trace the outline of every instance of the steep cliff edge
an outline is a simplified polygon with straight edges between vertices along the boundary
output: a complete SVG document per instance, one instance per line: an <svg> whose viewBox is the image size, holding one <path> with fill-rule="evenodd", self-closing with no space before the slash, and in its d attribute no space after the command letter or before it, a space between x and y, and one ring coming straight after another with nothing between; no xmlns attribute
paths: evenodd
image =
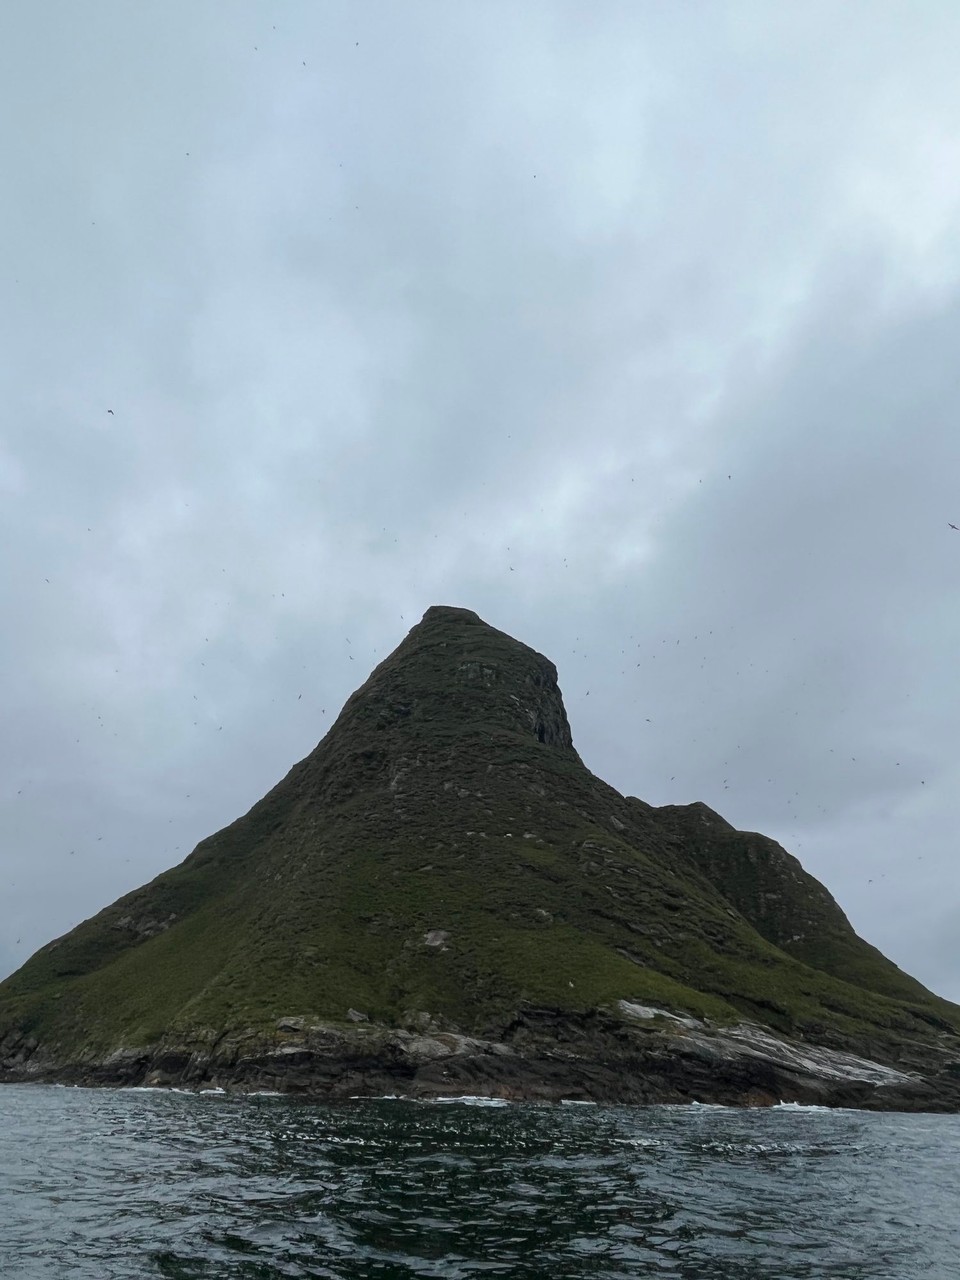
<svg viewBox="0 0 960 1280"><path fill-rule="evenodd" d="M0 1078L271 1086L329 1094L387 1087L444 1092L451 1080L511 1096L560 1096L565 1092L629 1099L773 1100L776 1095L848 1104L958 1108L960 1009L940 1000L858 938L827 891L771 840L735 830L703 805L654 807L616 792L588 771L575 751L553 663L463 609L434 607L351 698L321 744L243 817L205 841L182 863L43 948L0 986Z"/></svg>

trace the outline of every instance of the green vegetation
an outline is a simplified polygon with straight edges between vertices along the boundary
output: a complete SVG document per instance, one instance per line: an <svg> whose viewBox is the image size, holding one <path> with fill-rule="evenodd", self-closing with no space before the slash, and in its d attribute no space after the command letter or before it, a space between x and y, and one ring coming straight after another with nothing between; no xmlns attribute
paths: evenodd
<svg viewBox="0 0 960 1280"><path fill-rule="evenodd" d="M960 1026L960 1010L932 995L857 937L830 895L773 841L734 829L702 805L657 809L622 796L589 773L573 748L553 666L546 659L462 610L434 608L348 702L324 741L245 816L203 843L181 864L41 950L0 987L0 1034L21 1029L62 1054L94 1054L171 1037L209 1037L225 1030L268 1029L281 1017L303 1015L339 1022L354 1008L389 1026L422 1010L467 1033L494 1034L526 1007L579 1013L631 999L728 1023L746 1017L796 1036L883 1056Z"/></svg>

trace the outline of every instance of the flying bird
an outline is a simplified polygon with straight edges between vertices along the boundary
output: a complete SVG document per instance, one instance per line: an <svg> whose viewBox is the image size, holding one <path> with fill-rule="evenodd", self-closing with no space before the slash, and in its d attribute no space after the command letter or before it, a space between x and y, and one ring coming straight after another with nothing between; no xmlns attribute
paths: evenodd
<svg viewBox="0 0 960 1280"><path fill-rule="evenodd" d="M115 416L114 411L111 409L107 409L107 413L112 416Z"/></svg>
<svg viewBox="0 0 960 1280"><path fill-rule="evenodd" d="M956 531L960 531L960 527L955 524L948 522L948 527Z"/></svg>

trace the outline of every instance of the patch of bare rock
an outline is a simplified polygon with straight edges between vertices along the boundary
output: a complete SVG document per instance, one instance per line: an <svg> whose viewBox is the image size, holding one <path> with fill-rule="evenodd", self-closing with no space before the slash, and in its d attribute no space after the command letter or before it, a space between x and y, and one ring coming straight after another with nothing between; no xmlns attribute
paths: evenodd
<svg viewBox="0 0 960 1280"><path fill-rule="evenodd" d="M833 1049L783 1039L751 1022L721 1028L672 1011L620 1000L617 1007L575 1017L547 1009L524 1009L488 1039L442 1026L426 1012L411 1013L405 1027L384 1027L355 1009L338 1025L293 1015L278 1019L273 1033L245 1030L163 1044L149 1049L124 1048L101 1058L63 1059L27 1039L0 1041L0 1080L52 1080L85 1085L145 1085L247 1092L267 1090L327 1100L388 1094L425 1098L468 1094L516 1100L556 1101L570 1099L639 1104L707 1102L756 1107L788 1102L881 1110L960 1111L960 1065L947 1057L930 1072L909 1071Z"/></svg>

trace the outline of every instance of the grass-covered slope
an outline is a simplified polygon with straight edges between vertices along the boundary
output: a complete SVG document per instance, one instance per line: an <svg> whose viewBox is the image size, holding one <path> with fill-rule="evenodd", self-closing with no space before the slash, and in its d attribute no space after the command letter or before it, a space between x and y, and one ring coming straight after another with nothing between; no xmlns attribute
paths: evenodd
<svg viewBox="0 0 960 1280"><path fill-rule="evenodd" d="M691 862L767 941L805 964L873 992L909 1002L927 1003L933 1010L939 1004L919 982L904 973L876 949L860 939L828 890L804 870L798 860L773 840L757 833L738 831L707 806L701 803L684 806L665 806L657 811Z"/></svg>
<svg viewBox="0 0 960 1280"><path fill-rule="evenodd" d="M340 1022L351 1008L389 1025L424 1010L467 1032L494 1033L527 1005L580 1012L629 998L729 1021L747 1016L794 1035L896 1057L897 1045L925 1039L943 1024L960 1028L960 1010L936 998L857 938L829 894L775 843L734 830L703 806L657 809L620 795L589 773L574 750L552 663L464 610L435 607L350 699L323 742L243 818L205 841L181 864L45 947L0 987L0 1035L26 1032L56 1053L100 1052L194 1033L273 1026L280 1017L303 1014Z"/></svg>

